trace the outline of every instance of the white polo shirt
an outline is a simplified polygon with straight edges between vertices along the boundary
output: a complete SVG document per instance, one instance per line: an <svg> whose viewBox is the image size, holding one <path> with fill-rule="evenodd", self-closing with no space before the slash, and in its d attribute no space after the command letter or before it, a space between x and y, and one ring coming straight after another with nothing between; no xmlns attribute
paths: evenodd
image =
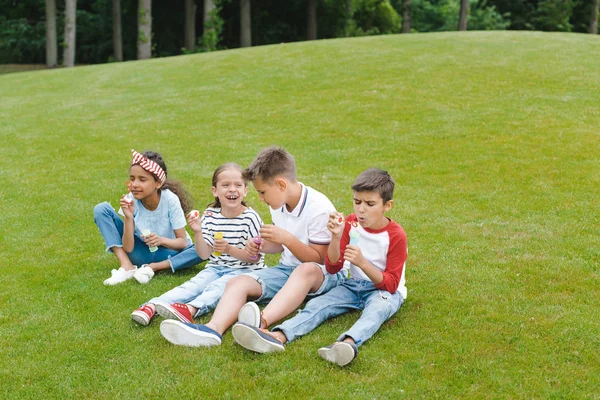
<svg viewBox="0 0 600 400"><path fill-rule="evenodd" d="M298 240L307 245L310 243L321 245L328 245L331 240L331 234L327 228L327 224L330 213L335 212L335 208L328 198L323 194L301 183L302 189L301 198L294 210L288 212L285 205L279 209L270 209L273 224L293 234ZM287 247L283 246L284 250L281 256L280 263L289 266L296 266L303 263L297 259Z"/></svg>

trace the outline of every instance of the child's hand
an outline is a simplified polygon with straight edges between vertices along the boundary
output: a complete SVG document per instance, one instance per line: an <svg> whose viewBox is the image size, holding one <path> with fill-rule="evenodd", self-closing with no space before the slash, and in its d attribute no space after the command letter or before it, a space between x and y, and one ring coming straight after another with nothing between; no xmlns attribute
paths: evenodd
<svg viewBox="0 0 600 400"><path fill-rule="evenodd" d="M199 211L195 210L193 210L188 214L187 219L188 224L192 230L196 233L201 231L200 215Z"/></svg>
<svg viewBox="0 0 600 400"><path fill-rule="evenodd" d="M264 241L266 240L272 243L279 244L283 245L283 244L288 242L290 238L291 234L287 231L274 225L268 224L264 224L260 230L260 235Z"/></svg>
<svg viewBox="0 0 600 400"><path fill-rule="evenodd" d="M218 252L224 254L229 254L228 250L229 246L228 240L224 239L215 239L214 241L213 250L214 252Z"/></svg>
<svg viewBox="0 0 600 400"><path fill-rule="evenodd" d="M149 235L143 236L141 237L148 246L149 247L160 246L162 241L161 237L159 236L155 233L150 233Z"/></svg>
<svg viewBox="0 0 600 400"><path fill-rule="evenodd" d="M363 266L366 260L362 254L360 247L353 245L348 245L345 249L344 255L344 259L348 261L358 267L362 269L362 264Z"/></svg>
<svg viewBox="0 0 600 400"><path fill-rule="evenodd" d="M129 219L133 218L134 206L134 202L132 201L128 201L126 198L127 195L123 195L121 199L120 200L120 206L123 213L125 217Z"/></svg>
<svg viewBox="0 0 600 400"><path fill-rule="evenodd" d="M344 217L343 213L335 212L329 215L329 219L327 223L327 227L334 237L340 237L343 231L344 227Z"/></svg>
<svg viewBox="0 0 600 400"><path fill-rule="evenodd" d="M259 255L260 246L256 244L252 238L250 238L246 243L245 248L244 248L246 252L251 259L255 259L260 256Z"/></svg>

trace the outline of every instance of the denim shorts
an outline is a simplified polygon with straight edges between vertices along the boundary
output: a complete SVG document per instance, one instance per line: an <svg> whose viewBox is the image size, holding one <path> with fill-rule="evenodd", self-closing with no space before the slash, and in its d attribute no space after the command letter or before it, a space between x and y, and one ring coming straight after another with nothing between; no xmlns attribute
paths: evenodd
<svg viewBox="0 0 600 400"><path fill-rule="evenodd" d="M261 285L262 291L262 295L255 301L260 303L265 302L273 298L285 284L290 276L297 266L287 266L279 263L278 265L249 273L244 275L254 279ZM324 280L322 284L316 292L308 294L309 298L323 294L342 283L346 279L341 271L336 274L329 274L323 265L314 262L320 268L324 276Z"/></svg>

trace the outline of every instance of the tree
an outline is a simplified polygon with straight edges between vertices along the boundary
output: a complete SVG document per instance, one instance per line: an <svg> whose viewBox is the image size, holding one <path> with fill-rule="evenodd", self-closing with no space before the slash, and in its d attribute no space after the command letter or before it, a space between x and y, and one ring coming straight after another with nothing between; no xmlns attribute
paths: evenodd
<svg viewBox="0 0 600 400"><path fill-rule="evenodd" d="M137 59L149 59L151 56L152 44L152 40L151 36L152 32L152 17L151 12L152 0L139 0L138 15L138 29L137 52Z"/></svg>
<svg viewBox="0 0 600 400"><path fill-rule="evenodd" d="M240 0L240 47L251 47L251 0Z"/></svg>
<svg viewBox="0 0 600 400"><path fill-rule="evenodd" d="M123 61L122 33L121 26L121 7L120 0L112 0L112 6L113 28L113 56L116 61Z"/></svg>
<svg viewBox="0 0 600 400"><path fill-rule="evenodd" d="M63 63L65 67L73 67L75 62L76 25L76 16L77 0L65 0L65 16L64 39Z"/></svg>
<svg viewBox="0 0 600 400"><path fill-rule="evenodd" d="M307 40L317 40L317 0L308 0L307 15Z"/></svg>
<svg viewBox="0 0 600 400"><path fill-rule="evenodd" d="M194 0L185 0L185 6L184 41L184 46L187 50L192 52L195 51L196 37L195 27L195 23L196 5Z"/></svg>
<svg viewBox="0 0 600 400"><path fill-rule="evenodd" d="M598 34L598 16L600 4L600 0L592 0L592 9L589 27L589 33L594 34Z"/></svg>
<svg viewBox="0 0 600 400"><path fill-rule="evenodd" d="M57 66L57 44L56 21L56 0L45 0L46 8L46 66L49 68L53 68Z"/></svg>
<svg viewBox="0 0 600 400"><path fill-rule="evenodd" d="M214 1L215 0L204 0L204 16L203 20L204 24L204 28L205 32L208 24L209 27L212 18L212 14L216 7Z"/></svg>
<svg viewBox="0 0 600 400"><path fill-rule="evenodd" d="M411 14L410 10L411 4L411 0L402 0L402 33L410 33L411 29Z"/></svg>
<svg viewBox="0 0 600 400"><path fill-rule="evenodd" d="M467 29L467 16L469 4L468 0L460 0L460 8L459 15L458 30L461 31L466 31Z"/></svg>

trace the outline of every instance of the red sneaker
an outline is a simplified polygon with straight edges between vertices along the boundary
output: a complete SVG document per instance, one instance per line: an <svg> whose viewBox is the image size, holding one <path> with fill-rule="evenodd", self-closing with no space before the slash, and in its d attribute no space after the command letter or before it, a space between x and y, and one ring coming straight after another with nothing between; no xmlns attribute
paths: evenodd
<svg viewBox="0 0 600 400"><path fill-rule="evenodd" d="M138 324L143 326L147 326L155 315L156 313L153 307L147 304L134 311L131 315L132 320Z"/></svg>
<svg viewBox="0 0 600 400"><path fill-rule="evenodd" d="M186 304L178 303L169 304L167 303L159 301L155 303L156 311L159 315L166 319L175 319L185 323L194 323L193 316Z"/></svg>

